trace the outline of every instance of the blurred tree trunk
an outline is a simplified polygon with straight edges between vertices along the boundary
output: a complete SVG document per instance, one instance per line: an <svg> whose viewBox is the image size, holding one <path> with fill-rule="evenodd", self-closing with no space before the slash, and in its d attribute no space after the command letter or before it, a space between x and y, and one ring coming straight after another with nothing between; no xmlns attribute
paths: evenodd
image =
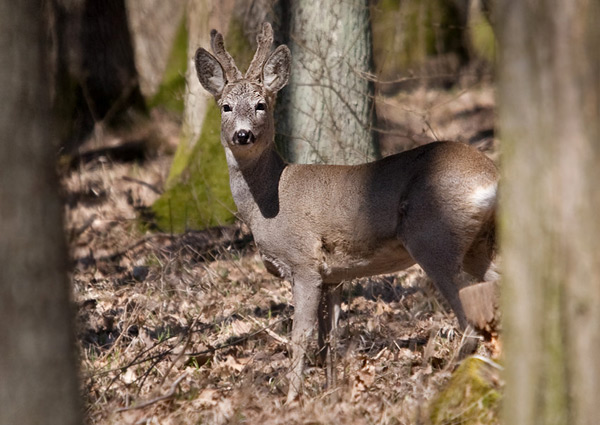
<svg viewBox="0 0 600 425"><path fill-rule="evenodd" d="M137 72L134 60L133 43L127 17L127 13L124 0L105 0L101 2L94 0L85 0L83 12L81 38L82 46L83 89L86 103L96 121L102 120L113 121L122 119L121 115L129 113L133 110L145 111L145 104L140 89Z"/></svg>
<svg viewBox="0 0 600 425"><path fill-rule="evenodd" d="M127 126L140 115L147 114L145 101L141 93L135 64L131 34L129 28L124 0L107 0L100 2L93 0L51 0L49 4L52 24L50 33L53 40L53 84L60 96L55 95L53 101L59 117L59 135L63 146L68 152L74 150L94 130L94 126L100 123L106 127L116 127Z"/></svg>
<svg viewBox="0 0 600 425"><path fill-rule="evenodd" d="M188 65L185 70L186 90L184 98L184 105L182 131L179 144L168 177L167 185L171 186L187 166L193 149L200 136L210 99L209 95L201 86L197 77L195 68L191 63L197 49L202 46L206 48L210 45L210 32L211 28L217 28L222 32L227 33L231 11L233 5L232 1L214 3L208 0L188 0L186 12L188 33L187 50Z"/></svg>
<svg viewBox="0 0 600 425"><path fill-rule="evenodd" d="M372 125L374 115L373 84L370 80L372 57L370 16L368 4L365 0L353 0L341 2L330 0L300 0L291 2L289 13L289 38L287 42L292 52L292 71L289 84L279 96L278 144L284 156L292 162L352 164L365 162L379 156Z"/></svg>
<svg viewBox="0 0 600 425"><path fill-rule="evenodd" d="M500 50L499 122L503 147L503 180L501 212L504 281L503 285L506 362L506 386L504 406L504 423L513 425L526 424L596 424L600 402L600 260L600 189L600 37L600 2L584 0L560 1L554 0L524 1L512 0L495 3L494 17Z"/></svg>
<svg viewBox="0 0 600 425"><path fill-rule="evenodd" d="M482 73L494 62L495 38L486 11L492 0L378 0L370 2L372 16L373 38L373 52L375 67L375 73L378 78L377 90L390 94L403 90L409 90L420 86L449 88L464 82L465 73L461 72L467 66L467 74L476 77L473 72ZM473 61L477 63L476 67L471 66Z"/></svg>
<svg viewBox="0 0 600 425"><path fill-rule="evenodd" d="M188 20L187 66L184 71L186 76L186 86L182 129L179 144L172 163L167 182L167 190L153 205L154 224L159 230L179 233L191 229L198 229L233 222L235 207L230 193L228 174L224 153L220 141L220 112L215 103L200 86L192 60L198 47L210 48L210 29L215 28L224 34L227 46L240 68L246 67L254 53L244 34L239 16L244 12L244 1L229 0L216 3L205 0L188 0L186 16Z"/></svg>
<svg viewBox="0 0 600 425"><path fill-rule="evenodd" d="M0 135L0 261L0 386L0 424L81 424L75 356L68 285L65 271L66 257L62 221L62 208L58 198L58 185L54 167L56 145L51 126L46 36L41 0L0 0Z"/></svg>
<svg viewBox="0 0 600 425"><path fill-rule="evenodd" d="M158 91L162 82L174 44L180 24L184 15L186 0L171 0L167 2L163 0L125 0L127 14L133 45L136 67L139 77L141 91L145 99L152 99Z"/></svg>
<svg viewBox="0 0 600 425"><path fill-rule="evenodd" d="M196 74L195 67L190 64L199 46L210 46L209 34L211 29L209 21L212 9L220 7L207 0L188 0L187 5L187 21L188 35L187 56L190 60L189 65L185 72L186 84L187 88L184 99L184 112L180 142L169 175L170 182L180 174L178 163L188 163L183 157L188 158L200 135L210 98L208 93L202 89Z"/></svg>

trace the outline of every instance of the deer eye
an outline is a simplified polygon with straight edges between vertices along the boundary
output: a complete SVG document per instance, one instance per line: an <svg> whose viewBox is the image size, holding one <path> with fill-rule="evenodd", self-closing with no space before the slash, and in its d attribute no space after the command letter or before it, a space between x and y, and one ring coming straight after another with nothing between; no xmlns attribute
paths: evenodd
<svg viewBox="0 0 600 425"><path fill-rule="evenodd" d="M232 110L232 109L229 104L224 104L222 108L223 110L223 112L231 112Z"/></svg>
<svg viewBox="0 0 600 425"><path fill-rule="evenodd" d="M259 102L256 106L256 110L259 111L265 111L266 109L266 104L262 102Z"/></svg>

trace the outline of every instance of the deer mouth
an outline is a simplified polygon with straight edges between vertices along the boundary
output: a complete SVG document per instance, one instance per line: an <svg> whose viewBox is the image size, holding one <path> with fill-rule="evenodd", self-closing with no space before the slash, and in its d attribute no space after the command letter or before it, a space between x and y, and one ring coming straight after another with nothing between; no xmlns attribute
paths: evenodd
<svg viewBox="0 0 600 425"><path fill-rule="evenodd" d="M238 130L240 131L235 132L232 139L232 143L235 145L239 145L241 146L245 145L249 145L255 142L255 136L252 131L248 130Z"/></svg>

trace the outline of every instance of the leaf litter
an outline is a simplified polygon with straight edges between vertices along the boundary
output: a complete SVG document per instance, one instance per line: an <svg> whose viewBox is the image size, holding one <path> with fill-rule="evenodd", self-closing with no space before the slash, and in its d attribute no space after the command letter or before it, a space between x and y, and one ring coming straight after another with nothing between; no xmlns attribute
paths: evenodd
<svg viewBox="0 0 600 425"><path fill-rule="evenodd" d="M267 274L247 227L241 224L177 235L145 232L138 220L141 211L157 198L166 178L172 154L159 151L140 162L128 163L105 158L93 159L61 173L65 204L65 225L72 263L71 278L77 311L77 334L85 409L89 424L253 424L408 424L429 422L428 406L444 388L457 364L456 355L462 342L457 323L419 267L413 267L403 272L345 283L341 321L342 335L338 344L338 386L325 390L325 377L316 355L316 338L312 341L305 379L305 397L300 402L285 406L289 360L288 338L291 330L293 309L290 284ZM447 115L447 105L427 117L441 135ZM484 114L490 98L489 88L481 94ZM485 343L479 347L479 355L488 356L492 349ZM472 104L456 107L473 109ZM388 106L399 100L386 100ZM489 121L486 114L481 125Z"/></svg>

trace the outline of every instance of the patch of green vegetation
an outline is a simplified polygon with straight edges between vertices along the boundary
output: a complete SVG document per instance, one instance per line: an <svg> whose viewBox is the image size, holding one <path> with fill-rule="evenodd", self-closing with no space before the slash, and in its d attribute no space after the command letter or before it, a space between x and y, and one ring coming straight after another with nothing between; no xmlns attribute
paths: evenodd
<svg viewBox="0 0 600 425"><path fill-rule="evenodd" d="M188 123L184 122L182 125L182 130L180 134L178 147L176 149L166 182L166 188L172 188L180 179L181 174L185 171L192 157L191 151L197 140L193 140L194 136L190 134L192 132ZM215 125L219 125L219 121L209 121L208 114L202 124L203 125L202 132L207 131L212 131ZM208 112L213 105L208 104L207 111Z"/></svg>
<svg viewBox="0 0 600 425"><path fill-rule="evenodd" d="M178 114L182 114L184 110L184 96L186 84L185 77L187 65L188 31L186 25L185 14L180 23L179 28L173 43L163 78L157 92L148 103L150 108L161 106L168 110Z"/></svg>
<svg viewBox="0 0 600 425"><path fill-rule="evenodd" d="M453 373L445 388L433 401L430 406L430 425L454 424L458 425L495 424L499 423L499 417L501 396L496 369L479 358L471 357L464 360L461 364Z"/></svg>
<svg viewBox="0 0 600 425"><path fill-rule="evenodd" d="M495 59L496 41L493 29L490 23L485 17L481 11L477 9L470 17L469 22L471 41L472 46L477 54L492 64Z"/></svg>
<svg viewBox="0 0 600 425"><path fill-rule="evenodd" d="M220 112L215 104L211 104L208 109L202 133L191 153L188 165L179 177L178 181L170 188L153 204L152 209L156 226L163 231L175 233L180 233L190 229L199 229L232 222L235 209L229 186L228 171L224 151L220 143Z"/></svg>

